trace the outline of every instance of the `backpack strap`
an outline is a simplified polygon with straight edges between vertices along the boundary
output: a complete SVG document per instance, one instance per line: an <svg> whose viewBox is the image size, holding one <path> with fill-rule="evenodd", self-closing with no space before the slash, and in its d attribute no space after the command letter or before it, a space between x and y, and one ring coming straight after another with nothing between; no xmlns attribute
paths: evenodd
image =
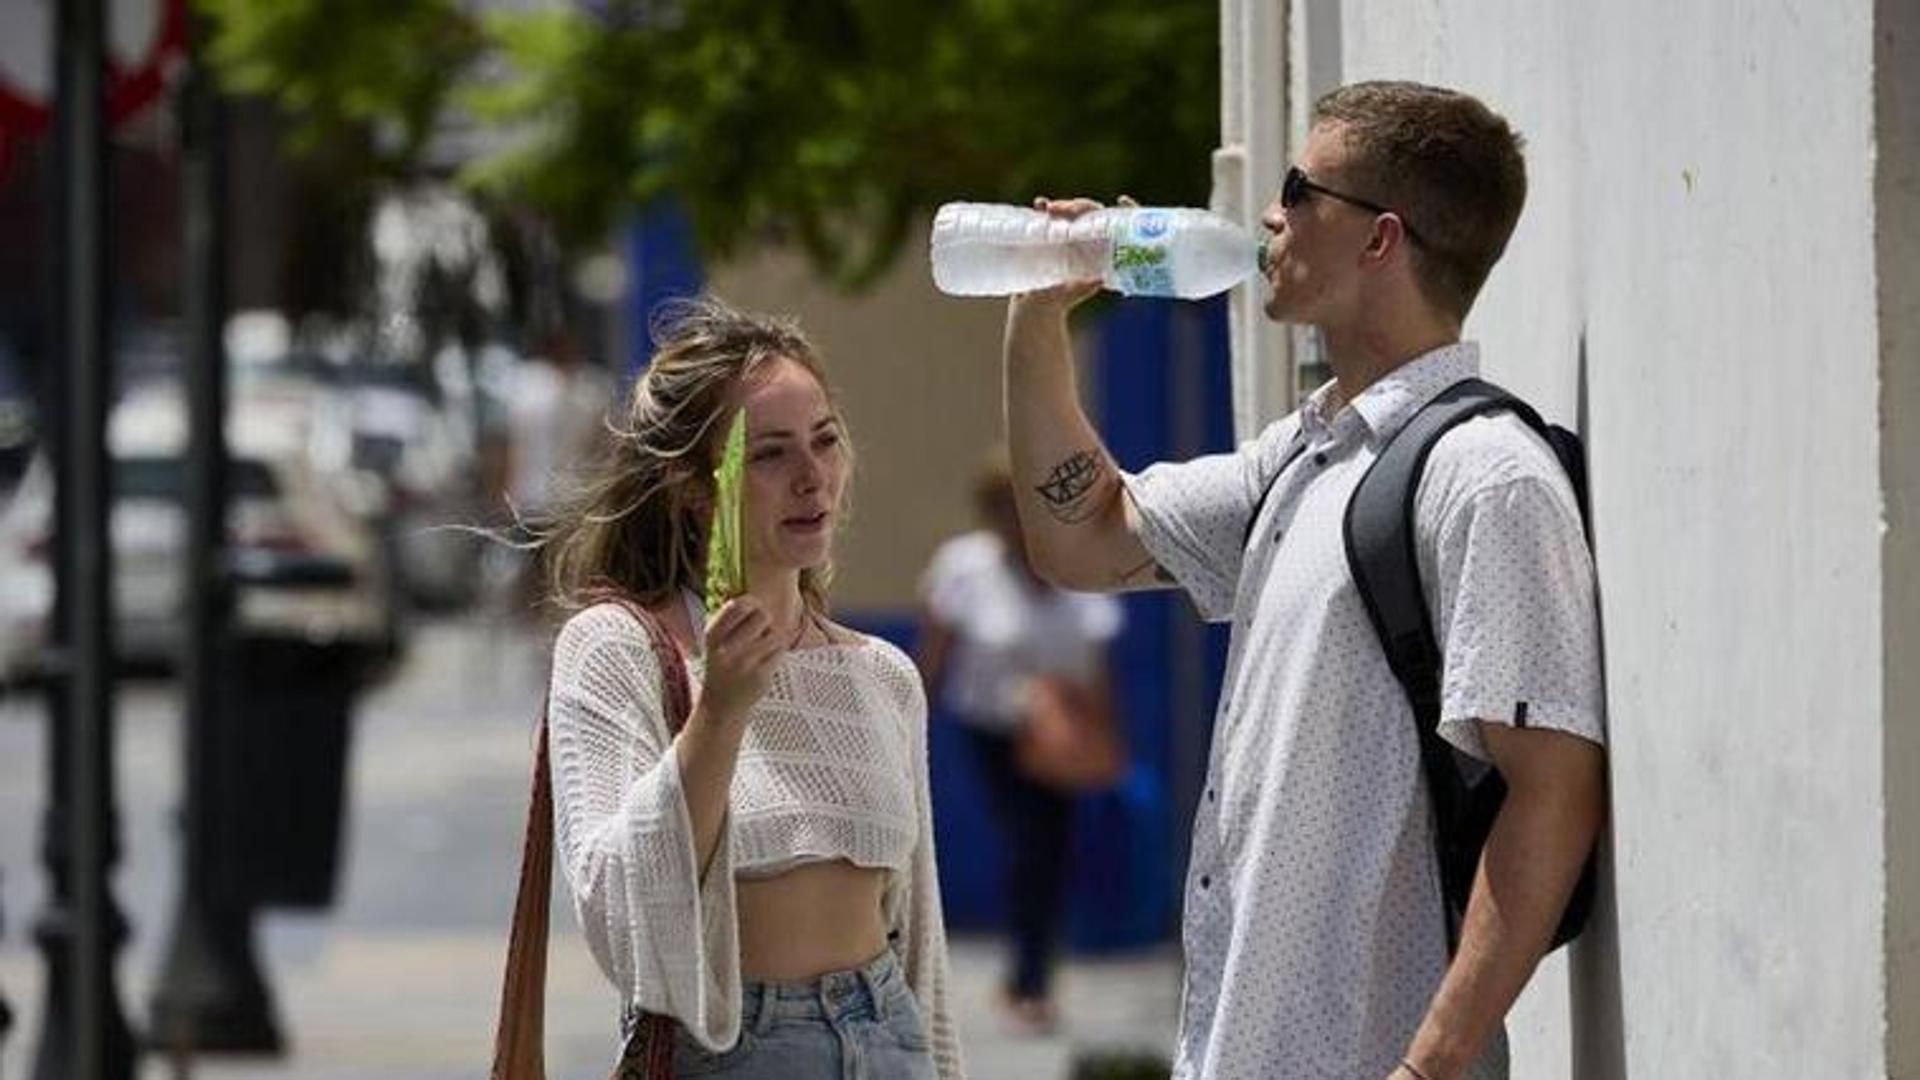
<svg viewBox="0 0 1920 1080"><path fill-rule="evenodd" d="M1414 513L1418 483L1431 450L1445 433L1472 417L1511 410L1548 440L1558 458L1563 452L1536 411L1500 387L1479 379L1466 379L1448 388L1426 405L1390 438L1353 493L1345 515L1344 538L1349 566L1389 666L1411 704L1424 772L1433 803L1450 949L1457 944L1461 911L1470 888L1479 850L1456 852L1448 848L1469 814L1470 791L1455 762L1452 746L1439 734L1442 659L1428 611L1418 566Z"/></svg>
<svg viewBox="0 0 1920 1080"><path fill-rule="evenodd" d="M496 1031L496 1042L490 1080L544 1080L543 1038L554 822L549 759L548 713L543 706L536 742L530 801ZM662 623L642 605L624 594L596 593L588 601L617 603L642 625L662 673L667 728L677 736L691 712L691 687L679 646ZM647 1014L629 1044L644 1042L649 1048L643 1071L631 1074L638 1080L666 1080L671 1074L672 1018Z"/></svg>
<svg viewBox="0 0 1920 1080"><path fill-rule="evenodd" d="M1393 673L1406 690L1418 713L1439 710L1440 657L1420 581L1413 516L1418 483L1433 447L1446 432L1473 417L1504 410L1514 411L1538 429L1545 427L1531 408L1498 387L1475 378L1451 386L1413 416L1389 441L1361 480L1347 506L1344 535L1349 562L1369 617L1379 635Z"/></svg>
<svg viewBox="0 0 1920 1080"><path fill-rule="evenodd" d="M1250 548L1256 527L1279 481L1308 448L1308 440L1303 430L1295 435L1296 443L1283 459L1279 468L1269 480L1246 525L1242 547L1243 553Z"/></svg>

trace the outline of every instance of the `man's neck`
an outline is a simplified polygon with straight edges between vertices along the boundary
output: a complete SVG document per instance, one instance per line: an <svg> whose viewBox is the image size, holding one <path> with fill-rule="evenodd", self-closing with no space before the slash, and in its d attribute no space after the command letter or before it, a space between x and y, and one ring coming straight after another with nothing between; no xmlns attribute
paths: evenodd
<svg viewBox="0 0 1920 1080"><path fill-rule="evenodd" d="M1403 320L1400 326L1378 321L1347 328L1322 327L1327 362L1336 380L1332 394L1330 414L1336 414L1373 384L1399 368L1427 353L1460 340L1460 326L1456 323L1433 319Z"/></svg>

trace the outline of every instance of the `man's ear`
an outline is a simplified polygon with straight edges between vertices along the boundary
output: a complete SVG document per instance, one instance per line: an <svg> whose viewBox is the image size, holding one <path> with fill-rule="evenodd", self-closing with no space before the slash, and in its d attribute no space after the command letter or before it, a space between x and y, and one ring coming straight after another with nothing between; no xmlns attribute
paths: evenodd
<svg viewBox="0 0 1920 1080"><path fill-rule="evenodd" d="M1367 245L1363 253L1367 260L1377 262L1385 259L1393 252L1411 242L1404 223L1397 214L1383 214L1375 216Z"/></svg>

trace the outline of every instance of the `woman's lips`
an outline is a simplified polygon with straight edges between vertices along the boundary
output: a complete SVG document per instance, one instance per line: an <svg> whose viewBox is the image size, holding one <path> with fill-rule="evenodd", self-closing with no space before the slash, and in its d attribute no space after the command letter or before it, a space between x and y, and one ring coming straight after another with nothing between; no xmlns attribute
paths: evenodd
<svg viewBox="0 0 1920 1080"><path fill-rule="evenodd" d="M782 523L783 527L797 532L810 533L818 532L824 529L827 523L828 516L825 511L814 515L805 515L783 519Z"/></svg>

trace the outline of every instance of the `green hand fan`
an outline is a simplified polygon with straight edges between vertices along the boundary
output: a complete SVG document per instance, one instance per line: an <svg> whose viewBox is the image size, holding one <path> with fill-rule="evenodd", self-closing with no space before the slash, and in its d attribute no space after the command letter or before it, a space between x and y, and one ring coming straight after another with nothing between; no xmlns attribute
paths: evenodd
<svg viewBox="0 0 1920 1080"><path fill-rule="evenodd" d="M731 422L719 462L713 473L715 494L712 520L709 532L705 586L705 604L709 612L715 611L728 600L745 593L748 587L743 536L744 477L746 432L744 410L739 410Z"/></svg>

